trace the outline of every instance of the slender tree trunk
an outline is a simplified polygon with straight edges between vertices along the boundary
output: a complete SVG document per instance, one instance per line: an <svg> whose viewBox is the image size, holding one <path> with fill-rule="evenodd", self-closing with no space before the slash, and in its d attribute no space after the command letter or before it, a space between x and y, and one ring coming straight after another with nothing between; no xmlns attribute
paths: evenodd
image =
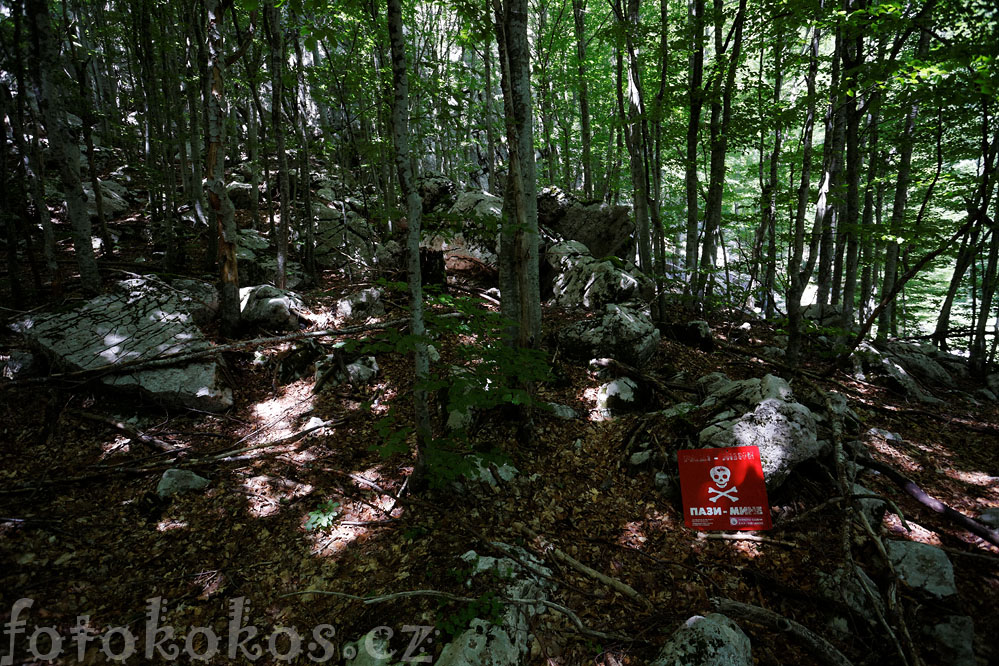
<svg viewBox="0 0 999 666"><path fill-rule="evenodd" d="M207 15L207 35L208 69L210 77L210 92L207 99L208 111L206 171L208 175L208 200L216 219L218 238L218 250L221 281L221 321L223 334L230 336L236 334L240 321L239 282L236 252L237 240L237 230L234 218L234 208L226 189L224 165L225 130L228 118L228 110L224 87L224 66L222 27L224 9L219 0L205 0Z"/></svg>
<svg viewBox="0 0 999 666"><path fill-rule="evenodd" d="M523 347L533 347L540 343L541 318L538 252L539 247L530 70L530 47L528 39L528 0L494 0L502 76L507 140L509 153L509 171L504 196L500 254L500 270L501 310L511 323L508 338L510 342Z"/></svg>
<svg viewBox="0 0 999 666"><path fill-rule="evenodd" d="M726 167L728 131L731 118L731 102L735 84L735 76L741 53L743 27L747 4L746 0L740 0L738 12L733 22L734 34L731 45L723 47L721 34L723 25L722 0L715 0L715 35L716 57L728 56L727 70L723 81L721 65L715 68L711 110L710 132L711 136L709 185L705 211L704 235L700 268L694 297L706 306L706 300L710 297L714 280L711 271L716 262L715 236L720 228Z"/></svg>
<svg viewBox="0 0 999 666"><path fill-rule="evenodd" d="M583 182L584 197L588 200L593 199L593 185L591 148L592 136L589 105L588 85L586 71L585 7L584 0L573 0L574 26L576 42L577 69L581 131Z"/></svg>
<svg viewBox="0 0 999 666"><path fill-rule="evenodd" d="M395 161L399 185L406 202L408 227L407 238L407 275L409 283L411 332L414 342L415 387L413 391L415 423L418 442L417 461L414 470L414 486L421 487L425 471L425 452L432 442L432 437L426 386L429 375L429 360L425 337L420 260L420 245L422 202L412 177L409 138L408 79L406 61L406 50L402 24L401 0L386 0L394 86L392 110L392 123L395 147Z"/></svg>
<svg viewBox="0 0 999 666"><path fill-rule="evenodd" d="M829 304L832 281L832 266L835 249L835 230L842 205L842 198L839 191L842 178L843 148L845 141L845 118L842 104L844 95L841 91L840 76L844 46L843 28L837 28L830 86L830 97L825 118L825 144L823 148L823 172L820 181L813 230L813 239L819 239L818 253L817 304Z"/></svg>
<svg viewBox="0 0 999 666"><path fill-rule="evenodd" d="M903 132L899 140L899 166L889 230L892 239L888 242L881 293L882 301L887 295L895 292L896 277L900 246L898 239L903 230L907 205L916 119L918 114L918 104L912 100L910 94ZM877 338L882 339L887 337L891 329L891 321L895 314L894 303L889 302L882 311L878 323ZM924 58L929 48L929 34L922 30L917 48L917 58Z"/></svg>
<svg viewBox="0 0 999 666"><path fill-rule="evenodd" d="M277 238L276 285L281 289L286 288L286 266L288 258L289 216L290 205L289 180L287 154L285 148L285 133L281 113L283 96L284 42L281 21L280 11L276 5L270 5L267 12L270 48L270 67L272 92L271 121L271 133L275 142L278 163L277 167L280 192L280 221Z"/></svg>
<svg viewBox="0 0 999 666"><path fill-rule="evenodd" d="M859 257L859 237L862 230L860 215L860 189L861 169L863 160L860 137L860 125L864 111L858 104L857 96L855 92L846 99L846 175L847 187L844 218L841 222L840 229L846 236L846 248L845 271L843 282L843 310L842 327L847 328L852 321L855 303ZM844 51L844 82L848 90L857 90L860 83L860 72L864 62L864 36L860 30L850 29ZM846 0L847 12L866 9L866 0Z"/></svg>
<svg viewBox="0 0 999 666"><path fill-rule="evenodd" d="M60 168L61 185L66 197L67 216L71 227L74 249L84 291L93 294L100 290L101 282L92 245L92 230L80 176L80 154L78 141L68 125L62 100L67 91L61 81L63 69L58 53L56 38L53 34L48 5L44 0L28 0L26 7L32 28L32 43L34 55L35 94L44 117L50 149Z"/></svg>
<svg viewBox="0 0 999 666"><path fill-rule="evenodd" d="M689 60L688 107L689 105L686 139L685 169L686 213L686 250L685 267L689 281L688 286L693 292L697 280L698 222L698 198L699 192L697 151L701 112L703 104L704 20L705 0L688 0L688 22L691 46Z"/></svg>
<svg viewBox="0 0 999 666"><path fill-rule="evenodd" d="M802 266L803 261L805 230L805 215L809 195L812 155L812 137L814 128L815 106L815 85L818 67L821 32L816 25L812 30L812 38L809 50L809 67L806 75L807 101L806 114L802 137L802 157L800 178L793 221L793 238L789 268L789 280L786 301L788 324L788 340L785 357L792 366L799 361L801 338L801 298L814 266L814 250L810 251L811 258L806 266ZM813 235L813 249L817 240Z"/></svg>

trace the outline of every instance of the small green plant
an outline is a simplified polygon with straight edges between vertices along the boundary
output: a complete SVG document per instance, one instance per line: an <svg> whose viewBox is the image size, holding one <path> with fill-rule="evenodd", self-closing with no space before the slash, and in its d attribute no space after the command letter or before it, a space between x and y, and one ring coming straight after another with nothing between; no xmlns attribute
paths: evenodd
<svg viewBox="0 0 999 666"><path fill-rule="evenodd" d="M339 508L341 503L331 500L318 503L316 510L310 512L305 524L305 528L308 532L321 531L331 528L335 523L337 518L340 514Z"/></svg>
<svg viewBox="0 0 999 666"><path fill-rule="evenodd" d="M504 605L492 590L487 590L473 601L463 605L456 610L447 614L440 613L437 625L439 629L453 637L458 635L467 628L473 619L480 618L497 625L501 624Z"/></svg>

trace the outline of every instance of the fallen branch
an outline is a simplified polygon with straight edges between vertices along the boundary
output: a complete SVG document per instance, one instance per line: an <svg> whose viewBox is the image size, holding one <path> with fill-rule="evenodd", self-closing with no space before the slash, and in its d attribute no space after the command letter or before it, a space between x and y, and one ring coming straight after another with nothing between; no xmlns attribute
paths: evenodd
<svg viewBox="0 0 999 666"><path fill-rule="evenodd" d="M937 513L991 544L999 548L999 532L990 529L981 523L957 511L925 492L914 482L890 466L870 458L857 458L856 462L863 466L881 473L890 479L904 491L924 506Z"/></svg>
<svg viewBox="0 0 999 666"><path fill-rule="evenodd" d="M779 545L792 548L798 548L797 544L793 542L779 540L752 534L734 534L714 533L708 534L699 532L699 536L703 535L703 538L714 540L747 541L759 543L763 543Z"/></svg>
<svg viewBox="0 0 999 666"><path fill-rule="evenodd" d="M609 577L593 569L573 558L556 547L549 545L546 549L556 559L584 574L600 582L606 586L637 602L647 609L651 609L653 606L650 600L622 581ZM540 536L524 524L516 523L512 526L525 536L534 540L540 540Z"/></svg>
<svg viewBox="0 0 999 666"><path fill-rule="evenodd" d="M735 601L727 598L714 597L711 602L716 611L734 619L739 619L761 625L769 629L789 634L801 643L806 650L822 663L831 666L852 666L851 662L836 648L822 637L795 621L764 608Z"/></svg>
<svg viewBox="0 0 999 666"><path fill-rule="evenodd" d="M131 439L139 442L156 451L172 453L178 452L178 447L166 441L144 434L131 425L108 416L74 409L69 409L65 412L76 417L108 425L125 434Z"/></svg>

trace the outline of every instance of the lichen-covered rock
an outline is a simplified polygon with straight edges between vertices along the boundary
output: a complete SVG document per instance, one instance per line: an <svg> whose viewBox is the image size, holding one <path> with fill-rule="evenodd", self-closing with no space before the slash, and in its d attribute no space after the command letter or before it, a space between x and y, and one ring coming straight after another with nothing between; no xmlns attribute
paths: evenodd
<svg viewBox="0 0 999 666"><path fill-rule="evenodd" d="M250 183L230 182L226 187L229 198L236 210L249 210L252 206L253 187Z"/></svg>
<svg viewBox="0 0 999 666"><path fill-rule="evenodd" d="M102 198L102 207L106 220L112 220L125 213L130 205L126 199L127 191L124 187L113 181L100 181ZM97 207L95 193L91 182L84 182L83 187L87 200L88 214L92 220L97 220Z"/></svg>
<svg viewBox="0 0 999 666"><path fill-rule="evenodd" d="M717 411L713 421L699 433L700 447L711 448L738 446L755 446L759 448L765 482L769 491L773 491L783 483L796 465L820 455L824 448L817 438L815 419L809 409L794 399L790 386L782 379L769 374L760 379L730 381L723 376L715 376L704 382L711 392L700 406Z"/></svg>
<svg viewBox="0 0 999 666"><path fill-rule="evenodd" d="M979 663L975 657L974 648L975 635L973 618L966 616L948 616L942 621L926 628L925 633L935 644L936 651L941 659L939 663L943 666L975 666Z"/></svg>
<svg viewBox="0 0 999 666"><path fill-rule="evenodd" d="M636 382L629 378L625 377L616 379L602 385L597 392L596 409L601 416L608 417L633 411L638 407L641 401L641 392Z"/></svg>
<svg viewBox="0 0 999 666"><path fill-rule="evenodd" d="M712 613L706 616L692 616L675 632L654 661L651 666L753 666L753 660L750 640L736 623L726 616L718 613Z"/></svg>
<svg viewBox="0 0 999 666"><path fill-rule="evenodd" d="M418 180L418 190L421 198L423 214L427 214L439 208L448 208L453 204L457 189L455 183L449 179L439 174L426 174Z"/></svg>
<svg viewBox="0 0 999 666"><path fill-rule="evenodd" d="M631 300L650 298L654 288L652 282L633 267L630 271L625 265L620 267L610 260L599 260L594 258L582 243L575 241L565 241L548 248L544 256L554 276L552 284L552 303L562 307L578 307L597 310L611 303L621 303Z"/></svg>
<svg viewBox="0 0 999 666"><path fill-rule="evenodd" d="M484 191L471 191L460 194L448 212L448 216L453 219L455 227L443 231L434 235L423 243L423 247L434 251L443 252L446 262L451 261L462 260L480 263L487 267L495 267L497 263L498 242L497 238L502 212L502 199Z"/></svg>
<svg viewBox="0 0 999 666"><path fill-rule="evenodd" d="M901 580L911 588L938 599L952 595L957 592L952 564L944 551L932 545L908 541L890 541L887 545L887 552Z"/></svg>
<svg viewBox="0 0 999 666"><path fill-rule="evenodd" d="M210 345L197 326L191 313L197 306L191 298L154 278L135 278L116 284L109 293L97 297L70 312L30 316L15 325L32 347L45 355L52 365L66 371L76 371L106 368L113 371L115 365L130 362L150 360L207 349ZM133 393L138 392L167 407L222 411L232 406L232 391L224 385L220 366L212 357L204 357L188 363L108 374L100 379L104 385Z"/></svg>
<svg viewBox="0 0 999 666"><path fill-rule="evenodd" d="M502 592L505 597L523 600L538 600L540 603L515 603L505 604L498 624L482 618L475 618L470 623L469 628L444 647L440 655L433 663L437 666L518 666L525 662L533 636L531 619L548 609L541 602L547 599L553 588L550 571L541 565L534 556L521 548L494 542L497 548L509 553L512 557L497 558L479 555L473 550L461 556L465 562L473 565L472 577L489 571L495 580L504 581Z"/></svg>
<svg viewBox="0 0 999 666"><path fill-rule="evenodd" d="M576 322L564 328L557 334L560 343L567 356L585 361L593 358L608 357L640 367L649 361L658 347L660 335L648 316L636 306L625 304L608 304L604 308L601 316Z"/></svg>
<svg viewBox="0 0 999 666"><path fill-rule="evenodd" d="M380 316L385 314L384 304L381 299L383 293L375 287L370 287L341 298L336 304L336 315L341 318L357 320L363 320L369 317Z"/></svg>
<svg viewBox="0 0 999 666"><path fill-rule="evenodd" d="M189 470L179 469L168 469L163 474L157 486L156 493L162 500L171 497L193 491L202 490L210 484L209 479L200 476Z"/></svg>
<svg viewBox="0 0 999 666"><path fill-rule="evenodd" d="M270 285L259 285L240 289L240 297L241 317L244 324L252 326L259 326L274 330L298 330L300 320L306 310L305 304L299 295L293 292L281 290Z"/></svg>
<svg viewBox="0 0 999 666"><path fill-rule="evenodd" d="M863 619L872 624L877 623L877 614L885 615L885 606L877 586L861 568L855 568L856 576L845 568L840 568L829 573L819 572L818 579L818 591L825 597L834 601L843 603L854 612L856 618ZM873 593L874 603L865 590L865 585Z"/></svg>

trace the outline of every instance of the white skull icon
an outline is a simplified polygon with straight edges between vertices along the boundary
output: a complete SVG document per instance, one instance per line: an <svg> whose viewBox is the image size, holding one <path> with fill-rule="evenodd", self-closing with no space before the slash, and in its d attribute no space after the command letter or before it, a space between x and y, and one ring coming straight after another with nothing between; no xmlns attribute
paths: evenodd
<svg viewBox="0 0 999 666"><path fill-rule="evenodd" d="M728 484L731 477L731 472L729 468L724 466L715 466L710 471L710 476L711 478L718 488L724 489Z"/></svg>
<svg viewBox="0 0 999 666"><path fill-rule="evenodd" d="M733 502L739 501L737 486L733 485L730 489L725 490L731 479L731 471L728 467L722 466L714 466L709 472L711 479L718 488L708 488L709 501L713 502L717 502L721 497L725 497Z"/></svg>

